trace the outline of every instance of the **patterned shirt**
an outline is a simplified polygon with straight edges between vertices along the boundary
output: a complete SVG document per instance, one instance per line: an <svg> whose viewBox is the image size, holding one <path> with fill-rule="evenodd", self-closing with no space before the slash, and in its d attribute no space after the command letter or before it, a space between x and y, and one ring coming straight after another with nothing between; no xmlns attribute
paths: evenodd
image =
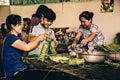
<svg viewBox="0 0 120 80"><path fill-rule="evenodd" d="M94 50L94 46L106 43L104 41L104 37L101 31L98 27L97 25L93 24L92 24L89 30L84 29L83 26L80 26L78 30L78 32L82 33L83 37L82 35L83 39L84 39L90 36L92 32L93 33L97 33L95 34L97 35L92 41L88 42L88 49L92 50L93 48Z"/></svg>

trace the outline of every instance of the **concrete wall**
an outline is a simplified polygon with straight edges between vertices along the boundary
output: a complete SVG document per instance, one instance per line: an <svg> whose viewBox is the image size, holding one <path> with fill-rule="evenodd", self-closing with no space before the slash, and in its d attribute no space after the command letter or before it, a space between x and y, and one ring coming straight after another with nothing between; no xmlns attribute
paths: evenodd
<svg viewBox="0 0 120 80"><path fill-rule="evenodd" d="M69 27L75 29L77 29L80 24L79 19L79 15L82 11L87 10L94 12L94 14L93 23L97 24L100 28L104 34L106 39L106 43L112 43L116 34L116 33L120 32L120 21L119 23L120 15L120 6L119 6L120 4L120 0L113 0L115 1L114 4L114 11L109 13L101 13L100 10L101 0L93 0L95 1L81 2L70 2L58 3L44 4L47 6L51 8L56 12L57 18L54 22L52 26L50 27ZM10 12L13 13L21 15L23 17L31 17L31 16L36 10L39 5L30 5L26 6L10 6Z"/></svg>
<svg viewBox="0 0 120 80"><path fill-rule="evenodd" d="M0 24L5 22L6 17L10 14L10 6L0 6Z"/></svg>

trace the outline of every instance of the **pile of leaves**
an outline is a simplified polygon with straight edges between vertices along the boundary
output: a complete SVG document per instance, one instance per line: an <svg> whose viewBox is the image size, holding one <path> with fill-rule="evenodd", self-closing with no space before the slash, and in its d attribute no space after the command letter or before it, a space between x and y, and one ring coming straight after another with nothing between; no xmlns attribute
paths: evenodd
<svg viewBox="0 0 120 80"><path fill-rule="evenodd" d="M50 60L55 61L53 62L59 63L71 65L80 65L84 63L85 62L84 59L82 59L70 56L68 53L65 53L61 54L55 54L57 55L50 56Z"/></svg>
<svg viewBox="0 0 120 80"><path fill-rule="evenodd" d="M103 51L107 53L115 52L119 52L120 50L120 45L118 44L113 43L113 44L100 45L96 46L96 50Z"/></svg>

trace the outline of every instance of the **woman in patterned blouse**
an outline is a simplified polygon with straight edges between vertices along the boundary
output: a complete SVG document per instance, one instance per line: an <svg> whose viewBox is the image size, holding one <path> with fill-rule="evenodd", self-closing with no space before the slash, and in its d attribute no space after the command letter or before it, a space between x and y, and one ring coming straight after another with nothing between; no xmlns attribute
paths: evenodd
<svg viewBox="0 0 120 80"><path fill-rule="evenodd" d="M104 37L101 31L98 26L92 23L92 19L94 15L94 13L92 12L86 11L84 11L80 14L79 19L81 23L81 24L78 30L77 35L76 35L74 40L71 46L73 48L78 47L76 48L83 46L81 47L86 47L87 49L92 50L94 49L96 45L100 45L106 43L104 41ZM79 45L78 43L79 41Z"/></svg>

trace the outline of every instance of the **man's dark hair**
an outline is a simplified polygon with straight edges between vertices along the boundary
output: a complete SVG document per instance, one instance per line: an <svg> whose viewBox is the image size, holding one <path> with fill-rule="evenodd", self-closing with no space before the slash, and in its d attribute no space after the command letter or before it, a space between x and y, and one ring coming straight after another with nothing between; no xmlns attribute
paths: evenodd
<svg viewBox="0 0 120 80"><path fill-rule="evenodd" d="M54 11L52 9L48 9L43 13L43 17L47 18L49 20L54 21L56 19L56 15Z"/></svg>
<svg viewBox="0 0 120 80"><path fill-rule="evenodd" d="M49 8L48 7L44 5L40 5L36 11L37 12L33 15L39 18L40 20L42 16L42 15L44 12L45 11Z"/></svg>
<svg viewBox="0 0 120 80"><path fill-rule="evenodd" d="M49 20L54 21L56 19L56 15L54 11L46 6L44 5L40 5L37 10L34 16L38 17L40 20L42 16L43 17L44 17L48 19Z"/></svg>

